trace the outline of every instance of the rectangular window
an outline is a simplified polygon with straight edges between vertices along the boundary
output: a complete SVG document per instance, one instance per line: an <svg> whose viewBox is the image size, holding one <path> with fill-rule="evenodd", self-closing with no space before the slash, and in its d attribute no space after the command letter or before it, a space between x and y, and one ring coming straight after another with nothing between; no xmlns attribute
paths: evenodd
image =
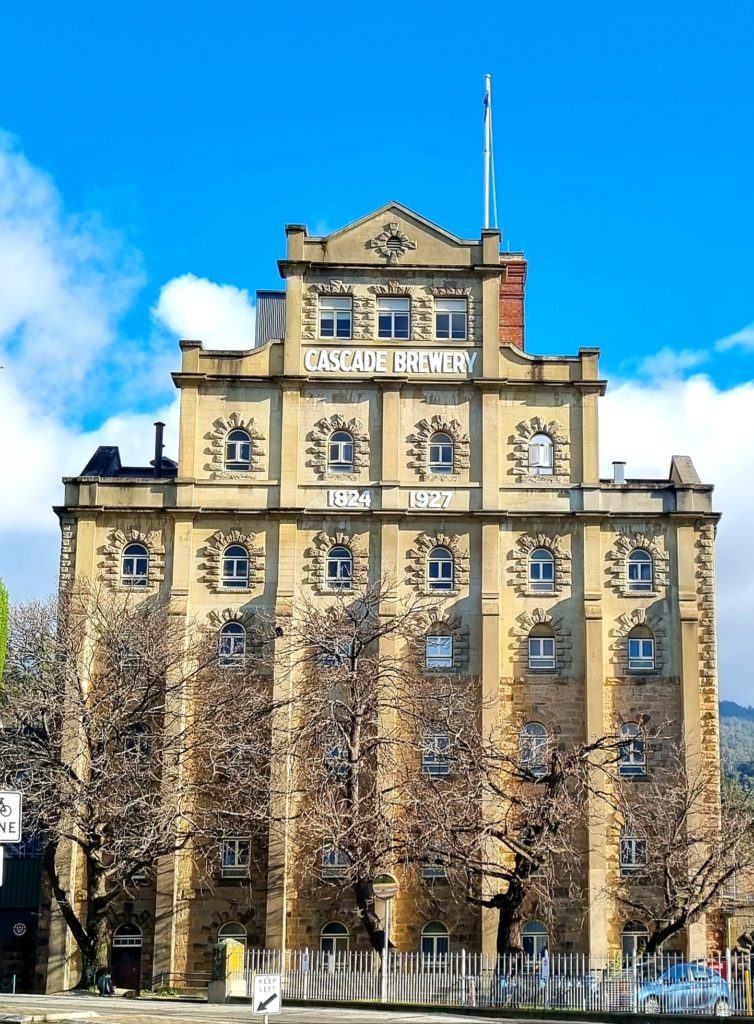
<svg viewBox="0 0 754 1024"><path fill-rule="evenodd" d="M467 299L445 299L437 298L435 302L435 330L436 338L442 340L467 340Z"/></svg>
<svg viewBox="0 0 754 1024"><path fill-rule="evenodd" d="M530 669L555 669L555 641L553 637L529 637L529 665Z"/></svg>
<svg viewBox="0 0 754 1024"><path fill-rule="evenodd" d="M410 335L410 298L404 297L388 298L384 297L377 300L378 310L378 338L407 340Z"/></svg>
<svg viewBox="0 0 754 1024"><path fill-rule="evenodd" d="M624 777L644 776L646 772L646 754L644 741L638 737L633 737L621 743L619 750L619 774Z"/></svg>
<svg viewBox="0 0 754 1024"><path fill-rule="evenodd" d="M250 841L245 838L234 838L223 839L221 851L221 875L225 878L238 878L248 876L250 863Z"/></svg>
<svg viewBox="0 0 754 1024"><path fill-rule="evenodd" d="M333 841L326 841L323 845L321 866L323 879L332 879L341 877L346 873L348 866L348 856L346 852L338 849Z"/></svg>
<svg viewBox="0 0 754 1024"><path fill-rule="evenodd" d="M620 846L620 870L622 875L636 874L647 864L647 844L644 838L633 836L622 836Z"/></svg>
<svg viewBox="0 0 754 1024"><path fill-rule="evenodd" d="M425 637L425 668L430 669L448 669L453 667L453 637L448 635L436 635Z"/></svg>
<svg viewBox="0 0 754 1024"><path fill-rule="evenodd" d="M431 777L439 777L446 776L449 772L448 754L450 746L450 738L447 733L434 732L426 735L424 739L424 746L422 752L422 772Z"/></svg>
<svg viewBox="0 0 754 1024"><path fill-rule="evenodd" d="M438 863L431 863L429 864L423 864L421 868L421 877L425 880L445 880L447 876L444 866Z"/></svg>
<svg viewBox="0 0 754 1024"><path fill-rule="evenodd" d="M352 330L352 301L350 297L340 297L324 296L320 298L319 317L320 338L350 339Z"/></svg>
<svg viewBox="0 0 754 1024"><path fill-rule="evenodd" d="M630 671L649 671L653 670L655 666L654 655L654 639L629 639L628 644L628 666Z"/></svg>

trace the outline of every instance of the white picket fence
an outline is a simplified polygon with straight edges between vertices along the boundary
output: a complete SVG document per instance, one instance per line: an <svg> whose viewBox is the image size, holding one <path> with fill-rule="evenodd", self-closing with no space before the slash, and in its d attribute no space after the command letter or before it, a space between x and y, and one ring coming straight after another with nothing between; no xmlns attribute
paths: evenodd
<svg viewBox="0 0 754 1024"><path fill-rule="evenodd" d="M580 954L553 954L544 959L517 955L493 957L461 951L439 956L394 951L390 954L384 992L387 1002L444 1006L495 1006L604 1012L615 1011L752 1015L751 964L749 954L730 950L690 964L677 954L643 958L595 958ZM382 964L379 954L366 951L327 953L316 951L293 951L248 950L243 980L250 995L254 973L281 973L284 999L325 1001L329 1003L380 1001L383 996Z"/></svg>

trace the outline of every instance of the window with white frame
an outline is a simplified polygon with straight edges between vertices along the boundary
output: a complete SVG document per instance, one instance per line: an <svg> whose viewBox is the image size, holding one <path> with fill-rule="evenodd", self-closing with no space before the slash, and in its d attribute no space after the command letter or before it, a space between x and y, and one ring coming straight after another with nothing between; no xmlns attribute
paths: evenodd
<svg viewBox="0 0 754 1024"><path fill-rule="evenodd" d="M449 774L449 759L450 737L447 733L440 730L430 729L424 734L422 746L422 772L432 778L444 777Z"/></svg>
<svg viewBox="0 0 754 1024"><path fill-rule="evenodd" d="M519 762L521 769L529 775L539 778L543 777L547 772L547 760L549 741L547 729L541 722L528 722L523 727L519 735Z"/></svg>
<svg viewBox="0 0 754 1024"><path fill-rule="evenodd" d="M528 666L530 670L554 670L556 666L555 651L555 638L551 627L541 624L533 627L528 638Z"/></svg>
<svg viewBox="0 0 754 1024"><path fill-rule="evenodd" d="M349 932L347 927L339 922L328 922L322 929L320 933L320 950L323 954L332 955L347 954L349 947Z"/></svg>
<svg viewBox="0 0 754 1024"><path fill-rule="evenodd" d="M643 952L649 937L647 927L640 922L632 921L628 921L624 926L621 932L621 950L623 958L632 961L637 959Z"/></svg>
<svg viewBox="0 0 754 1024"><path fill-rule="evenodd" d="M218 639L218 663L220 668L239 668L243 666L246 654L246 631L243 625L237 622L228 622L221 628Z"/></svg>
<svg viewBox="0 0 754 1024"><path fill-rule="evenodd" d="M354 444L352 435L348 432L339 430L334 432L330 437L328 444L328 472L341 472L350 473L354 472Z"/></svg>
<svg viewBox="0 0 754 1024"><path fill-rule="evenodd" d="M634 722L629 722L622 725L619 732L620 743L619 748L618 766L620 775L626 777L645 776L647 767L645 741L639 725Z"/></svg>
<svg viewBox="0 0 754 1024"><path fill-rule="evenodd" d="M230 837L222 840L221 853L221 875L225 878L238 878L248 876L250 865L250 842L248 838L238 837Z"/></svg>
<svg viewBox="0 0 754 1024"><path fill-rule="evenodd" d="M332 590L350 590L352 586L353 558L351 551L344 546L333 546L328 552L326 562L326 579L327 587Z"/></svg>
<svg viewBox="0 0 754 1024"><path fill-rule="evenodd" d="M446 869L443 863L438 860L431 860L422 864L421 869L421 877L425 880L445 880L447 877Z"/></svg>
<svg viewBox="0 0 754 1024"><path fill-rule="evenodd" d="M442 922L436 921L427 923L422 929L421 938L421 952L424 957L436 958L441 957L446 957L449 952L449 932L446 926Z"/></svg>
<svg viewBox="0 0 754 1024"><path fill-rule="evenodd" d="M436 432L429 438L429 471L434 474L452 474L454 469L454 441L446 432Z"/></svg>
<svg viewBox="0 0 754 1024"><path fill-rule="evenodd" d="M410 299L406 297L381 297L377 299L378 311L378 338L406 340L410 337Z"/></svg>
<svg viewBox="0 0 754 1024"><path fill-rule="evenodd" d="M218 932L218 941L225 939L232 939L246 947L248 939L246 928L240 922L229 922L221 926Z"/></svg>
<svg viewBox="0 0 754 1024"><path fill-rule="evenodd" d="M349 745L342 728L338 723L332 723L328 729L325 739L325 766L329 774L338 778L342 778L347 775L349 766Z"/></svg>
<svg viewBox="0 0 754 1024"><path fill-rule="evenodd" d="M452 669L453 665L453 636L448 634L430 634L425 637L425 668L432 670Z"/></svg>
<svg viewBox="0 0 754 1024"><path fill-rule="evenodd" d="M628 635L628 667L629 671L641 672L652 671L655 667L655 641L651 629L646 626L635 626Z"/></svg>
<svg viewBox="0 0 754 1024"><path fill-rule="evenodd" d="M234 429L227 434L225 445L225 467L226 471L247 472L251 467L251 440L249 434L243 429Z"/></svg>
<svg viewBox="0 0 754 1024"><path fill-rule="evenodd" d="M534 475L552 475L554 471L554 447L552 438L546 433L536 433L530 438L528 449L528 464L529 472Z"/></svg>
<svg viewBox="0 0 754 1024"><path fill-rule="evenodd" d="M652 556L645 550L640 548L632 551L628 558L628 589L635 592L652 591L653 587L653 569Z"/></svg>
<svg viewBox="0 0 754 1024"><path fill-rule="evenodd" d="M332 840L328 840L323 843L321 865L321 873L323 879L332 879L341 877L347 872L349 861L348 856L346 852L338 848Z"/></svg>
<svg viewBox="0 0 754 1024"><path fill-rule="evenodd" d="M536 548L531 552L528 565L529 575L529 590L539 592L552 592L555 588L555 561L552 552L545 548Z"/></svg>
<svg viewBox="0 0 754 1024"><path fill-rule="evenodd" d="M522 948L525 955L535 960L540 958L544 950L548 945L548 933L544 924L538 920L532 920L524 924L521 931Z"/></svg>
<svg viewBox="0 0 754 1024"><path fill-rule="evenodd" d="M247 549L240 545L230 545L224 550L222 561L222 586L226 588L245 589L249 584L249 557Z"/></svg>
<svg viewBox="0 0 754 1024"><path fill-rule="evenodd" d="M321 296L319 304L319 332L321 338L351 339L352 330L352 298L348 297Z"/></svg>
<svg viewBox="0 0 754 1024"><path fill-rule="evenodd" d="M453 589L454 562L452 553L446 548L439 546L432 549L429 553L427 567L427 586L430 591L449 591Z"/></svg>
<svg viewBox="0 0 754 1024"><path fill-rule="evenodd" d="M463 298L457 299L435 298L435 335L438 340L467 340L467 300Z"/></svg>
<svg viewBox="0 0 754 1024"><path fill-rule="evenodd" d="M640 873L647 863L647 840L623 827L620 836L620 875L628 875Z"/></svg>
<svg viewBox="0 0 754 1024"><path fill-rule="evenodd" d="M121 568L121 582L123 586L138 588L148 586L149 553L145 545L138 543L130 543L123 550Z"/></svg>
<svg viewBox="0 0 754 1024"><path fill-rule="evenodd" d="M351 666L353 647L352 641L347 638L341 638L321 637L317 658L318 664L326 668L335 668L342 665Z"/></svg>

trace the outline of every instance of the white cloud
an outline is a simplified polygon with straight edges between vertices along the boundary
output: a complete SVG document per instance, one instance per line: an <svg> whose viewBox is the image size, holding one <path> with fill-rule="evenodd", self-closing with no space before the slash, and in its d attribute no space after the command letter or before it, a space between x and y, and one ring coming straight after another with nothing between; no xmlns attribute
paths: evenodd
<svg viewBox="0 0 754 1024"><path fill-rule="evenodd" d="M665 347L656 353L643 359L639 364L638 371L640 375L653 378L670 378L682 376L688 370L698 366L709 358L709 352L701 350L684 350L678 351Z"/></svg>
<svg viewBox="0 0 754 1024"><path fill-rule="evenodd" d="M255 330L255 308L247 290L228 285L221 285L189 273L171 280L162 289L153 314L168 330L182 339L202 340L207 348L222 349L248 349L253 347Z"/></svg>
<svg viewBox="0 0 754 1024"><path fill-rule="evenodd" d="M610 388L600 408L601 446L603 475L608 476L611 460L625 460L627 477L667 477L672 454L690 455L703 482L714 484L713 507L723 513L718 535L717 556L717 598L721 691L724 696L751 703L752 674L748 644L754 600L754 546L747 542L754 477L754 419L749 415L754 402L754 382L747 382L729 389L719 389L705 376L694 376L688 380L668 379L649 383L627 381Z"/></svg>
<svg viewBox="0 0 754 1024"><path fill-rule="evenodd" d="M739 347L754 350L754 322L738 331L717 341L714 347L716 351L726 351L734 347Z"/></svg>

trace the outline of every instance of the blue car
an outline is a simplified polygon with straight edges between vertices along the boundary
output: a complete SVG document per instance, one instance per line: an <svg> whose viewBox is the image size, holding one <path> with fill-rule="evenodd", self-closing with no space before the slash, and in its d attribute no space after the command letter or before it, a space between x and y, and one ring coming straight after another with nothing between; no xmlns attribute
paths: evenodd
<svg viewBox="0 0 754 1024"><path fill-rule="evenodd" d="M729 1016L732 1011L732 1001L728 983L717 971L703 963L692 964L683 962L669 968L656 980L641 982L638 991L638 1010L648 1013L712 1013L717 1016Z"/></svg>

